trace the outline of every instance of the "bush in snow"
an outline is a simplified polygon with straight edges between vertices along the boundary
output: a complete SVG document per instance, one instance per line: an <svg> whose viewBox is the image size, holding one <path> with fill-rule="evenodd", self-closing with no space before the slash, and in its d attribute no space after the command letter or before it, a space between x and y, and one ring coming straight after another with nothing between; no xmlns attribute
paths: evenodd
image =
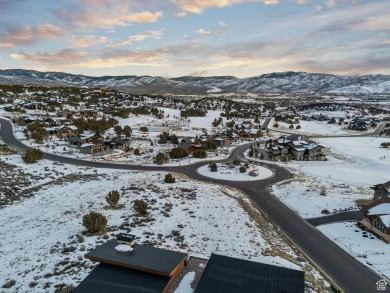
<svg viewBox="0 0 390 293"><path fill-rule="evenodd" d="M188 151L182 148L178 147L174 148L169 152L170 159L171 158L183 158L188 156L189 155Z"/></svg>
<svg viewBox="0 0 390 293"><path fill-rule="evenodd" d="M142 216L147 214L148 206L145 201L141 200L134 200L134 208L137 213Z"/></svg>
<svg viewBox="0 0 390 293"><path fill-rule="evenodd" d="M245 166L240 166L239 170L241 174L242 173L245 173L247 169Z"/></svg>
<svg viewBox="0 0 390 293"><path fill-rule="evenodd" d="M108 204L112 207L118 206L117 205L117 204L120 198L120 195L118 191L116 190L112 190L114 191L110 191L106 197L106 200Z"/></svg>
<svg viewBox="0 0 390 293"><path fill-rule="evenodd" d="M174 176L170 173L169 173L167 174L166 175L164 181L166 183L175 183L175 177L172 177Z"/></svg>
<svg viewBox="0 0 390 293"><path fill-rule="evenodd" d="M253 177L255 177L259 175L253 170L251 170L248 174Z"/></svg>
<svg viewBox="0 0 390 293"><path fill-rule="evenodd" d="M193 154L193 157L196 158L206 158L207 156L207 152L205 150L199 149L200 150L196 150Z"/></svg>
<svg viewBox="0 0 390 293"><path fill-rule="evenodd" d="M103 215L99 213L92 211L89 212L89 213L83 216L83 226L86 228L88 233L97 234L103 233L105 230L107 223L107 218Z"/></svg>
<svg viewBox="0 0 390 293"><path fill-rule="evenodd" d="M211 172L217 172L218 168L217 164L215 163L210 163L209 167Z"/></svg>
<svg viewBox="0 0 390 293"><path fill-rule="evenodd" d="M38 161L43 158L43 154L41 150L37 149L33 149L31 150L27 150L25 154L22 158L23 159L25 163L29 164L34 163Z"/></svg>

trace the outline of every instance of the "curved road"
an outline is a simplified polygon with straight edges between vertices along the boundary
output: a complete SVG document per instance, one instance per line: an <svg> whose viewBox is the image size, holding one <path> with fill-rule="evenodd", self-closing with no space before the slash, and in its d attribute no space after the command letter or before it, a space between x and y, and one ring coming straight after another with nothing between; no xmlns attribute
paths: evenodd
<svg viewBox="0 0 390 293"><path fill-rule="evenodd" d="M213 179L202 176L196 172L198 167L205 164L205 162L187 166L172 167L164 166L160 167L148 166L139 166L111 163L89 161L59 156L52 154L44 153L44 158L50 160L64 163L97 168L107 168L129 170L154 171L158 170L184 173L191 178L208 182L216 182L240 189L244 192L255 202L257 206L282 232L336 284L345 292L358 293L378 292L375 283L384 278L362 264L339 247L293 211L269 193L266 186L288 178L291 174L283 168L273 165L267 165L275 172L274 176L265 180L242 182L237 182ZM11 123L7 120L0 118L1 129L0 130L0 137L4 142L18 151L22 152L29 148L14 137ZM232 152L229 160L239 157L248 146L240 146ZM380 292L390 292L390 285L386 290Z"/></svg>

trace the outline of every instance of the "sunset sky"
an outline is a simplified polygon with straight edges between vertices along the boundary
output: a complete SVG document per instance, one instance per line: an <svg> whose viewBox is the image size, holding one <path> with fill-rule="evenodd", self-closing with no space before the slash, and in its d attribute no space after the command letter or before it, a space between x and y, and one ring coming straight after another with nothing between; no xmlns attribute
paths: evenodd
<svg viewBox="0 0 390 293"><path fill-rule="evenodd" d="M318 72L347 75L355 75L377 73L390 74L390 0L168 0L164 1L146 0L0 0L0 69L22 68L43 71L58 71L95 76L106 75L148 75L170 77L189 75L199 76L232 75L239 77L253 76L265 73L285 71L297 71Z"/></svg>

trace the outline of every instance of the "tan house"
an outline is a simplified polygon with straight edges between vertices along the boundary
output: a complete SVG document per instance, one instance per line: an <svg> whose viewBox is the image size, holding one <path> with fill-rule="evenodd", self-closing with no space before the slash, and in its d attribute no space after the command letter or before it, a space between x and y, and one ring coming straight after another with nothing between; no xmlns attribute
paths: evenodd
<svg viewBox="0 0 390 293"><path fill-rule="evenodd" d="M290 158L289 150L287 147L279 145L275 145L277 146L272 146L267 149L268 153L269 159L273 161L285 160L289 160Z"/></svg>
<svg viewBox="0 0 390 293"><path fill-rule="evenodd" d="M364 207L362 210L364 214L363 220L360 223L367 229L384 240L388 243L390 243L390 197L385 197L372 203Z"/></svg>
<svg viewBox="0 0 390 293"><path fill-rule="evenodd" d="M102 143L85 143L80 146L80 153L89 154L96 155L94 154L99 154L103 153L107 151L106 145Z"/></svg>
<svg viewBox="0 0 390 293"><path fill-rule="evenodd" d="M59 128L55 132L57 136L58 137L64 139L69 139L67 138L73 137L78 135L78 131L76 126L70 125Z"/></svg>
<svg viewBox="0 0 390 293"><path fill-rule="evenodd" d="M390 181L388 181L388 182L380 184L375 185L371 187L370 188L374 190L374 199L375 201L385 197L390 197Z"/></svg>

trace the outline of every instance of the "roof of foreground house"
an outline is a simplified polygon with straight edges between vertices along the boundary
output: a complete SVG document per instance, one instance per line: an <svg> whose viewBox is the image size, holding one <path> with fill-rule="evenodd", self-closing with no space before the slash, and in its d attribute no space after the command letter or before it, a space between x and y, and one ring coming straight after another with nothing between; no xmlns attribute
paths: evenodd
<svg viewBox="0 0 390 293"><path fill-rule="evenodd" d="M218 255L212 254L203 273L196 289L194 293L235 293L239 292L252 293L279 293L283 292L296 293L304 293L304 272L296 270L255 262Z"/></svg>
<svg viewBox="0 0 390 293"><path fill-rule="evenodd" d="M162 293L171 279L168 277L160 276L140 271L132 270L127 268L101 263L87 276L73 292L74 293L108 293L106 292L114 293L118 292L119 293L129 292L134 293Z"/></svg>
<svg viewBox="0 0 390 293"><path fill-rule="evenodd" d="M86 258L91 260L123 267L147 272L168 277L170 276L172 272L188 255L184 253L159 248L143 245L136 245L132 253L118 251L115 248L118 244L116 239L111 239L104 244L97 247L93 250L85 255Z"/></svg>

